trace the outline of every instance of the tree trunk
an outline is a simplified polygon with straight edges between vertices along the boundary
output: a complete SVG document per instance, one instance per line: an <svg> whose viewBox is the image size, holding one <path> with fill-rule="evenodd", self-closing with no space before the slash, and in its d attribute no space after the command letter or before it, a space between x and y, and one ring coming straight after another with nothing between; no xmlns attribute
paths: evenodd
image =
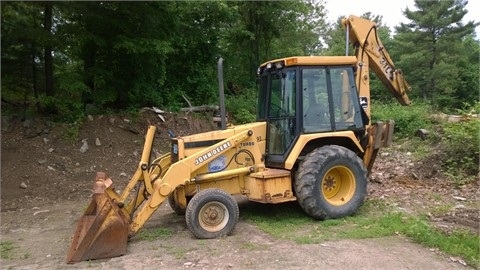
<svg viewBox="0 0 480 270"><path fill-rule="evenodd" d="M36 72L37 72L35 59L36 53L35 40L32 40L31 47L31 58L32 78L32 88L35 98L35 102L36 110L39 111L39 103L38 96L37 83ZM36 26L36 15L37 14L33 13L33 28L37 27ZM26 103L24 103L24 117L26 114Z"/></svg>
<svg viewBox="0 0 480 270"><path fill-rule="evenodd" d="M85 84L91 91L82 91L82 101L84 105L94 102L92 94L95 90L95 87L93 74L93 70L95 66L96 52L97 49L95 44L93 41L89 41L84 45L83 50L83 63L84 61L83 69L83 79Z"/></svg>
<svg viewBox="0 0 480 270"><path fill-rule="evenodd" d="M45 79L45 90L47 96L53 96L54 94L53 70L53 65L52 46L50 41L47 41L44 47L44 57ZM44 3L44 30L51 36L53 13L53 3L49 1Z"/></svg>

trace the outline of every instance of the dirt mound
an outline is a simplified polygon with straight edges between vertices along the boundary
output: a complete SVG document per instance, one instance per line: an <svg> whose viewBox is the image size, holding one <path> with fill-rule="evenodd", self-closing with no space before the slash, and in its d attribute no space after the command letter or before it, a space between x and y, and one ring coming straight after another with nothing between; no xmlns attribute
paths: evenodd
<svg viewBox="0 0 480 270"><path fill-rule="evenodd" d="M65 200L73 200L87 196L91 193L92 184L96 171L105 171L118 185L126 184L136 169L142 152L145 135L149 125L157 126L156 136L153 147L154 153L159 154L168 152L170 147L169 132L179 136L215 129L212 118L197 115L180 113L167 113L163 114L164 121L153 112L146 110L134 119L130 117L121 115L100 115L87 117L79 130L75 140L68 140L68 135L77 131L70 125L55 125L43 119L29 120L21 122L17 119L10 119L2 133L1 158L2 162L1 179L1 211L9 211L44 203L55 203Z"/></svg>

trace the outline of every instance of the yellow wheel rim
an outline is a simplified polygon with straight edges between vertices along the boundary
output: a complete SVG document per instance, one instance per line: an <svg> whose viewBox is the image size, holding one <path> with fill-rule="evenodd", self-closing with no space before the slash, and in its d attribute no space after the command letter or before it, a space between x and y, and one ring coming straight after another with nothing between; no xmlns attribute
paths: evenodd
<svg viewBox="0 0 480 270"><path fill-rule="evenodd" d="M321 188L322 194L324 198L328 203L332 205L339 206L345 204L349 202L353 196L355 192L356 181L354 176L351 170L344 166L335 166L328 171L325 175L321 182Z"/></svg>
<svg viewBox="0 0 480 270"><path fill-rule="evenodd" d="M224 228L227 224L229 220L229 214L228 210L225 205L219 202L213 201L206 204L200 209L199 216L199 223L201 227L205 230L209 232L215 232L219 231Z"/></svg>

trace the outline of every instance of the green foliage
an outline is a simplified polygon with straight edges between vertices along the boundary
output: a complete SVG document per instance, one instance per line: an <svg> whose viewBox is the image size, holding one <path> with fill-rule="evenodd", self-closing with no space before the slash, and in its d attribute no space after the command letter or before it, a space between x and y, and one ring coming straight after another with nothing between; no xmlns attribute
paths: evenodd
<svg viewBox="0 0 480 270"><path fill-rule="evenodd" d="M0 244L0 258L5 259L11 259L13 258L13 254L12 253L15 247L12 241L1 241Z"/></svg>
<svg viewBox="0 0 480 270"><path fill-rule="evenodd" d="M82 2L1 2L2 10L2 68L1 73L2 97L21 105L26 95L28 110L36 110L36 99L40 100L42 113L61 115L73 107L73 118L81 114L78 110L89 104L106 109L123 109L131 107L155 106L175 110L186 105L182 95L186 96L195 105L214 104L218 101L216 65L219 56L225 59L225 78L227 83L236 84L240 90L254 88L256 68L263 62L280 57L317 54L344 55L344 32L338 19L334 28L326 23L323 1L305 0L300 1L181 1L113 2L90 1ZM478 55L480 46L472 32L477 23L457 24L467 12L464 3L456 0L437 1L415 1L418 11L405 10L405 15L412 22L400 25L394 37L382 23L382 17L367 12L361 16L377 22L379 36L398 67L402 69L413 88L412 97L421 97L446 110L453 111L465 102L470 103L478 99L479 68ZM238 123L251 122L255 113L250 109L256 106L248 98L239 105L229 103L230 111ZM391 100L380 81L373 76L371 81L372 99L386 101ZM44 20L49 18L45 11L52 4L53 29L45 29ZM52 50L53 66L47 64L45 52ZM53 82L49 79L53 67Z"/></svg>
<svg viewBox="0 0 480 270"><path fill-rule="evenodd" d="M401 24L396 29L395 41L399 59L396 63L402 68L412 87L414 96L430 101L433 105L446 110L450 110L472 97L471 90L478 92L478 52L479 44L468 40L473 35L475 28L478 24L472 21L465 24L461 22L467 11L466 7L467 2L458 0L433 0L429 1L415 0L415 11L408 8L403 13L410 22Z"/></svg>
<svg viewBox="0 0 480 270"><path fill-rule="evenodd" d="M403 106L397 103L388 103L372 102L372 122L380 121L395 120L395 125L394 134L400 138L409 138L413 137L416 131L421 128L428 130L433 124L430 117L433 111L429 105L424 103L415 103L408 107Z"/></svg>
<svg viewBox="0 0 480 270"><path fill-rule="evenodd" d="M235 124L241 124L254 122L256 120L257 94L254 89L246 89L243 93L235 95L227 95L225 101L227 110L232 119L228 120Z"/></svg>
<svg viewBox="0 0 480 270"><path fill-rule="evenodd" d="M59 97L41 95L38 100L40 111L42 113L45 115L52 116L55 121L62 122L71 123L84 118L84 112L83 105L79 102L72 100L66 100Z"/></svg>
<svg viewBox="0 0 480 270"><path fill-rule="evenodd" d="M402 226L400 232L401 233L418 242L433 248L437 248L442 251L454 256L461 256L471 265L478 267L480 266L480 260L478 256L480 253L479 243L480 239L478 235L468 231L462 230L456 230L448 234L448 235L432 227L424 220L410 217L405 219L404 222L406 226Z"/></svg>
<svg viewBox="0 0 480 270"><path fill-rule="evenodd" d="M446 123L443 125L444 135L442 139L445 150L445 156L444 165L447 169L447 173L451 176L456 183L463 184L474 179L479 176L480 153L479 149L480 143L479 133L480 127L480 119L475 118L468 121L455 123Z"/></svg>
<svg viewBox="0 0 480 270"><path fill-rule="evenodd" d="M145 229L141 231L137 234L138 239L143 240L152 241L160 239L165 239L169 238L172 234L172 231L168 229L164 228L157 228L153 229Z"/></svg>
<svg viewBox="0 0 480 270"><path fill-rule="evenodd" d="M40 113L47 116L52 120L58 123L66 124L63 135L68 141L74 142L78 137L80 130L85 118L85 111L83 107L82 103L74 99L62 98L59 95L55 96L50 96L42 95L37 99Z"/></svg>

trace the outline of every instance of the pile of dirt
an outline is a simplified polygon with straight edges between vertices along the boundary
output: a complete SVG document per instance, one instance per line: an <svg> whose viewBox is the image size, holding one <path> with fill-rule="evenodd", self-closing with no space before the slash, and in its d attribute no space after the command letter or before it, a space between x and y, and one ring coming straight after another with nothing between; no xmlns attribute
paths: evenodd
<svg viewBox="0 0 480 270"><path fill-rule="evenodd" d="M118 185L123 187L128 182L138 166L142 152L145 135L150 124L157 127L153 148L153 152L158 155L168 152L170 147L169 132L179 136L211 130L215 128L212 118L204 115L180 113L164 113L161 118L152 111L145 110L135 119L122 115L106 115L88 116L79 130L75 140L69 140L67 136L76 130L69 124L53 124L43 119L38 119L23 121L13 118L7 119L3 117L1 155L2 164L1 175L1 211L13 211L18 209L46 203L58 203L64 200L75 200L90 195L93 181L97 171L106 172Z"/></svg>
<svg viewBox="0 0 480 270"><path fill-rule="evenodd" d="M396 206L401 211L418 215L426 215L439 229L449 232L461 228L476 233L480 233L480 180L460 185L453 182L445 174L437 157L442 154L440 149L433 149L428 158L420 160L413 157L412 153L402 150L406 144L398 144L388 148L382 148L373 167L370 179L368 197L380 199Z"/></svg>

